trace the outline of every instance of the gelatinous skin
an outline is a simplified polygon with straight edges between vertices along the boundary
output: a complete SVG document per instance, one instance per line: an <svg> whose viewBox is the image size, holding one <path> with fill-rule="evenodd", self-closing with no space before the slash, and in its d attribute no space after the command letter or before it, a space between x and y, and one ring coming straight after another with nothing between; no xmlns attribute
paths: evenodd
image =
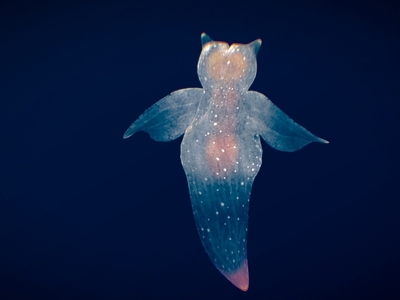
<svg viewBox="0 0 400 300"><path fill-rule="evenodd" d="M177 91L162 99L151 107L134 122L124 134L125 139L140 130L148 132L153 139L160 141L170 141L185 133L181 146L181 159L187 178L196 225L203 245L208 255L218 270L237 287L245 292L248 288L249 282L247 254L247 237L248 209L252 184L261 166L262 152L260 136L273 148L283 151L296 151L311 142L328 142L317 137L296 123L280 110L266 97L260 93L248 90L256 75L256 55L261 45L261 39L246 45L212 41L204 32L201 37L203 46L198 65L198 73L203 89L191 88Z"/></svg>

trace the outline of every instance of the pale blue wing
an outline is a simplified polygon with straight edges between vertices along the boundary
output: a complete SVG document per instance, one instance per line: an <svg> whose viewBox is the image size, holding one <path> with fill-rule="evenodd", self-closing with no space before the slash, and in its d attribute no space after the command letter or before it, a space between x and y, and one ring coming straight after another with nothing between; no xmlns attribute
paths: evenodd
<svg viewBox="0 0 400 300"><path fill-rule="evenodd" d="M264 140L272 147L278 150L292 152L300 149L311 142L316 142L327 143L329 142L316 136L295 122L270 101L267 97L260 93L253 91L249 91L244 94L245 102L245 107L251 121L251 125L256 134L261 135Z"/></svg>
<svg viewBox="0 0 400 300"><path fill-rule="evenodd" d="M198 105L204 94L203 89L197 88L189 88L175 91L157 102L148 109L128 128L123 137L127 138L139 131L147 131L153 139L157 141L171 141L183 134L194 118L196 114Z"/></svg>

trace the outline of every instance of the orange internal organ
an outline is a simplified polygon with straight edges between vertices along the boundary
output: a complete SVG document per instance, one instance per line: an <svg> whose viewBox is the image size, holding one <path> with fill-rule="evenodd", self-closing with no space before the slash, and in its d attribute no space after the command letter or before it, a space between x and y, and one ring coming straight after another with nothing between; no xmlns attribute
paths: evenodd
<svg viewBox="0 0 400 300"><path fill-rule="evenodd" d="M207 145L206 152L207 162L210 168L215 175L219 176L223 176L228 175L233 172L237 161L238 151L236 143L236 139L230 135L214 135L209 138Z"/></svg>
<svg viewBox="0 0 400 300"><path fill-rule="evenodd" d="M207 67L208 73L213 79L218 80L227 80L236 82L240 79L247 69L248 65L245 57L242 53L234 51L225 51L215 51L210 54L207 61Z"/></svg>

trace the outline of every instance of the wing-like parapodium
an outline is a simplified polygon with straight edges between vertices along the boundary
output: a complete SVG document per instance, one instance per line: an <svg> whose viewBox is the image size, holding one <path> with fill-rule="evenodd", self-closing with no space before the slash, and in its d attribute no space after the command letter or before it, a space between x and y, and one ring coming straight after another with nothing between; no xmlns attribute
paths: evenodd
<svg viewBox="0 0 400 300"><path fill-rule="evenodd" d="M186 89L182 89L174 92L160 100L148 109L128 128L123 137L127 138L139 131L147 131L153 139L157 141L170 141L175 139L182 135L193 120L197 110L198 105L204 95L203 89L197 88L190 88Z"/></svg>
<svg viewBox="0 0 400 300"><path fill-rule="evenodd" d="M267 97L260 93L254 91L250 91L244 94L245 100L245 105L251 120L251 125L256 134L261 135L264 140L272 147L278 150L292 152L300 149L311 142L316 142L327 143L329 142L316 136L295 122L270 101Z"/></svg>

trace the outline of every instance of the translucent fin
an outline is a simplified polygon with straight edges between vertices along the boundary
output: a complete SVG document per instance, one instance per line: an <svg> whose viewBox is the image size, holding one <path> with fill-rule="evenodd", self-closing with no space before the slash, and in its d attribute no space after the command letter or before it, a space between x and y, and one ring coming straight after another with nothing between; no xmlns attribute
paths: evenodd
<svg viewBox="0 0 400 300"><path fill-rule="evenodd" d="M270 146L278 150L292 152L300 149L311 142L316 142L327 143L329 142L316 136L295 122L270 101L267 97L260 93L252 91L250 91L245 94L245 106L252 122L251 125L256 134L260 135Z"/></svg>
<svg viewBox="0 0 400 300"><path fill-rule="evenodd" d="M174 92L160 100L143 113L126 131L123 137L126 139L138 131L147 131L153 139L157 141L171 141L183 134L194 118L197 111L198 104L204 95L203 89L197 88L189 88L187 89L182 89Z"/></svg>

